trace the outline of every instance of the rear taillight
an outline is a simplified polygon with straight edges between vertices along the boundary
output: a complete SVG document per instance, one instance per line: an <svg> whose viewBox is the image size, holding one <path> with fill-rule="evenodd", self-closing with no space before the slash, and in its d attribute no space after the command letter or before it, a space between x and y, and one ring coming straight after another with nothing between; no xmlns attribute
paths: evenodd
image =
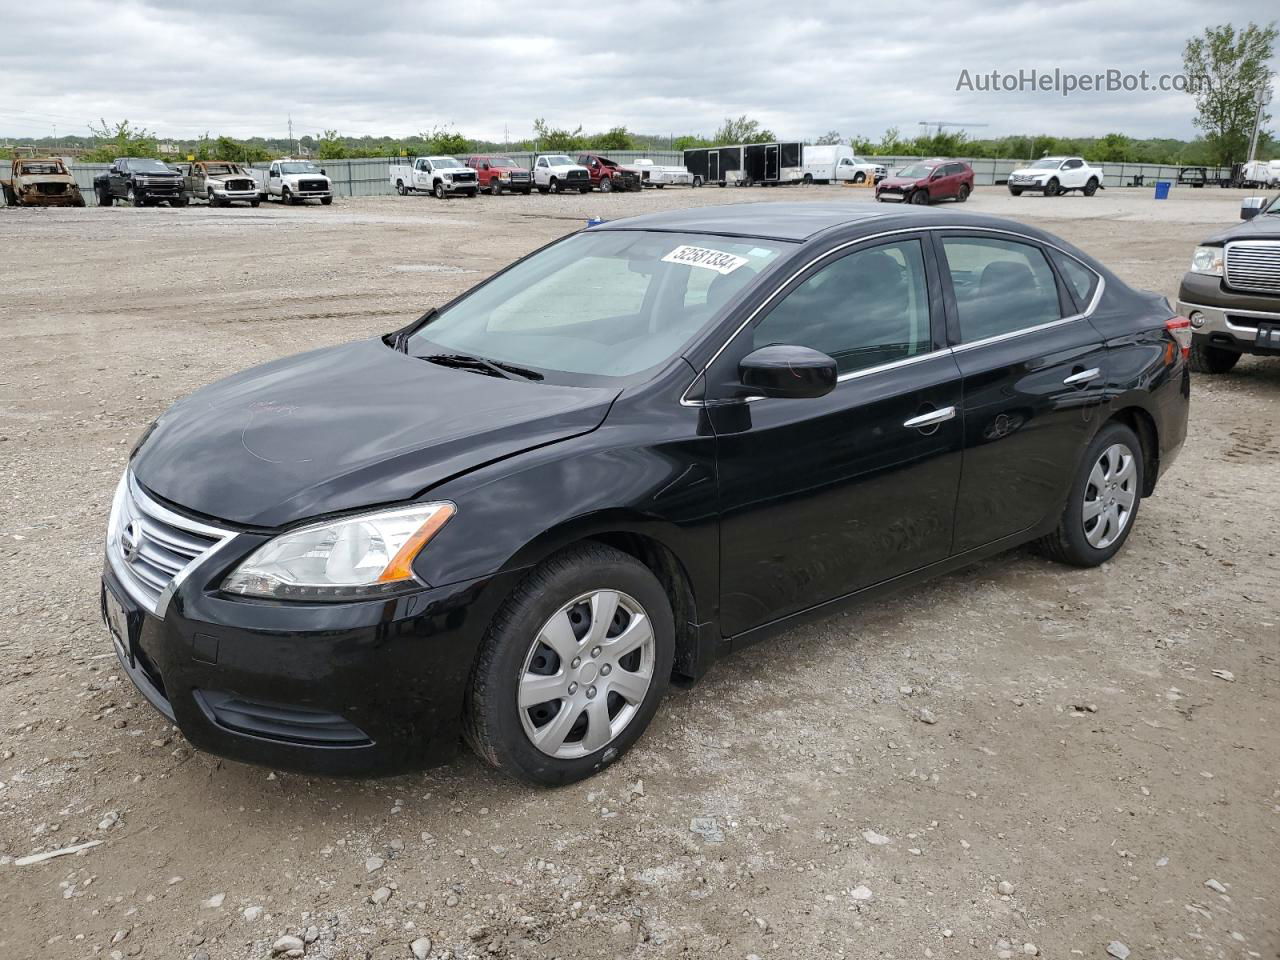
<svg viewBox="0 0 1280 960"><path fill-rule="evenodd" d="M1166 321L1165 327L1177 343L1184 358L1189 356L1192 338L1192 332L1190 320L1179 315Z"/></svg>

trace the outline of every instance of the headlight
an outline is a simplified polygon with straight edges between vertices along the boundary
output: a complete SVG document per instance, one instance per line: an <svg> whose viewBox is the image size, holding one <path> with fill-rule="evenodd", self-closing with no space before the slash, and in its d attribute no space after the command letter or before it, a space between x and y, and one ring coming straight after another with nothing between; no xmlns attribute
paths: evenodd
<svg viewBox="0 0 1280 960"><path fill-rule="evenodd" d="M1223 247L1200 246L1195 249L1191 263L1190 270L1195 273L1219 276L1223 276Z"/></svg>
<svg viewBox="0 0 1280 960"><path fill-rule="evenodd" d="M412 563L419 552L456 512L453 503L436 502L348 517L292 530L278 536L256 550L221 584L224 591L250 596L278 599L321 601L373 598L393 593L418 583L412 572Z"/></svg>
<svg viewBox="0 0 1280 960"><path fill-rule="evenodd" d="M442 173L443 179L452 181L454 175L450 173Z"/></svg>

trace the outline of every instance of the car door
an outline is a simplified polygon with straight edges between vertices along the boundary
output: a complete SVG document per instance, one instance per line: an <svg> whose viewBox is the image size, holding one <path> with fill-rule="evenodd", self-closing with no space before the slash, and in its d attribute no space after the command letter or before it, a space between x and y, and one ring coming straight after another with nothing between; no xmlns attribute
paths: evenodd
<svg viewBox="0 0 1280 960"><path fill-rule="evenodd" d="M942 341L945 335L939 278L925 234L912 234L857 245L824 258L789 283L725 348L707 375L708 417L716 436L721 517L721 622L728 637L946 558L950 549L961 458L959 370ZM732 396L740 359L754 349L777 343L809 346L836 358L840 377L832 393L813 399L758 398L751 402L716 402L717 395Z"/></svg>
<svg viewBox="0 0 1280 960"><path fill-rule="evenodd" d="M1085 184L1084 171L1084 161L1079 158L1069 158L1064 162L1061 173L1061 182L1064 187L1075 188L1081 187Z"/></svg>
<svg viewBox="0 0 1280 960"><path fill-rule="evenodd" d="M1102 338L1071 300L1041 246L1033 239L1000 231L943 231L935 236L947 299L949 336L963 379L964 467L960 483L955 530L955 552L960 553L1026 531L1059 510L1081 453L1096 427L1106 383L1106 353Z"/></svg>
<svg viewBox="0 0 1280 960"><path fill-rule="evenodd" d="M116 198L123 198L127 195L128 175L128 161L122 158L110 169L108 182L111 195Z"/></svg>
<svg viewBox="0 0 1280 960"><path fill-rule="evenodd" d="M269 169L268 176L268 193L273 194L280 194L282 189L282 181L280 167L279 163L272 163Z"/></svg>

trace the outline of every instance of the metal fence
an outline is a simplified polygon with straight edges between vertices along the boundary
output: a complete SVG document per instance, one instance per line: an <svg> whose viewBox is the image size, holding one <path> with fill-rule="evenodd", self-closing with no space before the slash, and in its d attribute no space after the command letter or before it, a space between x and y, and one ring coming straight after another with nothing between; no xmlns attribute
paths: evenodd
<svg viewBox="0 0 1280 960"><path fill-rule="evenodd" d="M356 158L350 159L316 161L331 178L335 195L346 197L387 195L395 193L389 178L390 164L404 158ZM1104 169L1104 187L1151 186L1158 180L1167 180L1176 185L1182 167L1169 165L1122 163L1097 164ZM991 185L1005 182L1010 172L1030 162L1015 159L963 158L974 168L976 185ZM646 157L659 164L683 165L683 155L678 151L615 151L607 155L622 164ZM69 167L90 204L97 203L93 191L93 178L108 169L109 164L72 162ZM864 158L896 170L923 158L906 156L878 157L871 156ZM531 167L535 154L520 152L486 154L492 156L507 156L520 165ZM1229 168L1206 168L1207 177L1214 178L1230 176ZM267 169L268 163L251 164L255 169ZM570 152L575 159L577 152Z"/></svg>

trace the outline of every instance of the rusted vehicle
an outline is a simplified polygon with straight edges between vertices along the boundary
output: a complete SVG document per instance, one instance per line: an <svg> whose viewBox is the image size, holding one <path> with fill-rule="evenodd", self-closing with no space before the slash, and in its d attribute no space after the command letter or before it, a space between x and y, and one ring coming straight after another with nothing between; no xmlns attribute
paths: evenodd
<svg viewBox="0 0 1280 960"><path fill-rule="evenodd" d="M61 158L50 157L46 158L17 158L12 161L10 178L0 181L6 203L10 206L69 206L84 207L86 202L72 175Z"/></svg>
<svg viewBox="0 0 1280 960"><path fill-rule="evenodd" d="M184 177L185 190L189 198L206 201L210 206L228 206L235 202L244 202L253 207L259 206L260 200L256 181L240 164L226 161L199 161L178 166Z"/></svg>

